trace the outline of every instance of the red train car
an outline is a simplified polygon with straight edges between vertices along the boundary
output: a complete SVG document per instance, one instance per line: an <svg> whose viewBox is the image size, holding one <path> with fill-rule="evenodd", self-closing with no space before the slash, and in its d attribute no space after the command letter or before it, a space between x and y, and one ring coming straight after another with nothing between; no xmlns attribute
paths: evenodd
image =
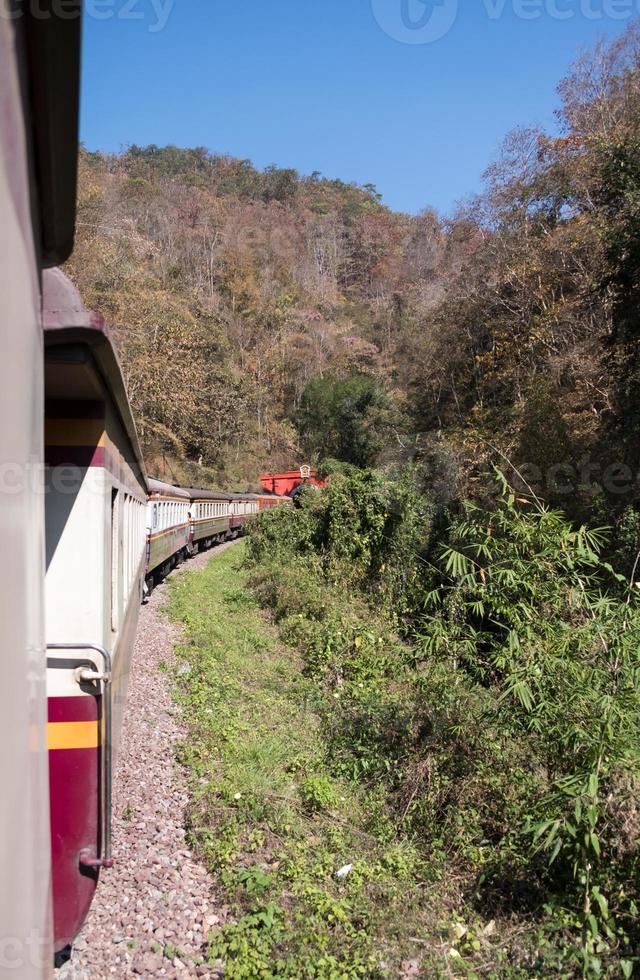
<svg viewBox="0 0 640 980"><path fill-rule="evenodd" d="M266 492L279 496L290 496L295 489L301 485L307 485L322 488L326 486L326 480L318 476L317 470L307 466L302 466L298 469L277 474L264 474L260 476L260 481Z"/></svg>

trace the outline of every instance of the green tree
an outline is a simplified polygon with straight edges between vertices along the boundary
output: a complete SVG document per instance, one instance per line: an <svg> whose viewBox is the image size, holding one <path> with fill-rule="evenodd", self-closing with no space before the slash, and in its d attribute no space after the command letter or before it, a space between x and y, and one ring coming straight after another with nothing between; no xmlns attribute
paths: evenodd
<svg viewBox="0 0 640 980"><path fill-rule="evenodd" d="M307 451L321 457L330 457L366 468L374 463L388 438L390 427L389 415L391 407L389 398L375 378L364 375L355 375L342 380L333 376L318 377L309 382L303 393L297 419L301 441Z"/></svg>

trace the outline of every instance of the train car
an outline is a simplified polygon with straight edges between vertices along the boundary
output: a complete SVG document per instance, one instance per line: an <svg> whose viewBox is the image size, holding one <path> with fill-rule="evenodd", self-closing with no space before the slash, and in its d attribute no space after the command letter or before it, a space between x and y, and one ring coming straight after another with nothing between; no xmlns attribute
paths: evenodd
<svg viewBox="0 0 640 980"><path fill-rule="evenodd" d="M59 951L73 941L89 909L101 868L111 866L110 789L146 568L146 523L147 485L142 458L120 368L105 321L85 309L75 288L58 269L44 273L43 314L45 333L45 513L46 550L45 605L47 659L48 729L54 928L54 948Z"/></svg>
<svg viewBox="0 0 640 980"><path fill-rule="evenodd" d="M193 488L186 488L190 498L191 532L192 546L194 550L204 550L225 540L229 536L230 528L230 507L231 499L230 495L222 492L197 489Z"/></svg>
<svg viewBox="0 0 640 980"><path fill-rule="evenodd" d="M258 495L250 493L230 493L230 536L236 538L243 532L246 523L250 518L258 514L259 510Z"/></svg>
<svg viewBox="0 0 640 980"><path fill-rule="evenodd" d="M146 580L148 590L152 590L155 585L192 552L192 535L190 511L191 507L191 499L189 491L152 479L148 481L149 493L147 507L147 557Z"/></svg>
<svg viewBox="0 0 640 980"><path fill-rule="evenodd" d="M258 511L261 513L272 508L284 505L292 506L292 501L290 497L271 494L258 494Z"/></svg>
<svg viewBox="0 0 640 980"><path fill-rule="evenodd" d="M299 486L309 486L321 489L327 485L326 479L318 476L318 471L305 464L298 469L276 474L264 474L260 476L260 481L265 491L273 495L290 497Z"/></svg>
<svg viewBox="0 0 640 980"><path fill-rule="evenodd" d="M41 490L43 459L43 346L41 312L41 269L65 261L72 249L75 219L80 39L80 0L65 4L65 17L46 15L46 8L0 0L0 399L0 462L2 562L0 566L0 640L3 654L0 711L2 790L0 797L0 911L2 971L25 980L50 976L53 957L47 732L46 664L44 626L44 496Z"/></svg>

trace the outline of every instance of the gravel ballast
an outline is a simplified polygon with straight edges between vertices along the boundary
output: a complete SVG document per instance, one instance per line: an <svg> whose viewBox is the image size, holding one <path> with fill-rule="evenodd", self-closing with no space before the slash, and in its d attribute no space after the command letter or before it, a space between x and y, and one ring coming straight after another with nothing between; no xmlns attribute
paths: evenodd
<svg viewBox="0 0 640 980"><path fill-rule="evenodd" d="M184 736L170 692L170 677L158 669L160 663L174 664L174 646L179 640L179 628L169 623L164 609L168 587L161 585L141 609L123 726L121 748L114 780L113 832L114 868L103 873L86 924L75 943L70 959L56 971L56 980L99 980L106 977L214 977L221 974L201 961L208 933L227 918L227 909L216 909L211 879L205 868L193 857L185 841L184 819L188 795L185 776L174 760L174 745ZM231 544L226 544L186 562L173 576L201 568Z"/></svg>

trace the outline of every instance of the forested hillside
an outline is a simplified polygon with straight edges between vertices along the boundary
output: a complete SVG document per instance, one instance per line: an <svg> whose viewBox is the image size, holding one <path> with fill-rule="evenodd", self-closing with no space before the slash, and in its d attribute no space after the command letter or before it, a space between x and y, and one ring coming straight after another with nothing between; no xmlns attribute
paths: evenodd
<svg viewBox="0 0 640 980"><path fill-rule="evenodd" d="M640 39L634 27L619 41L584 55L560 85L559 136L525 128L509 135L486 175L484 192L447 217L428 210L414 217L389 211L372 185L360 187L273 166L260 173L249 162L198 150L133 146L118 156L82 153L77 247L69 269L88 303L113 322L150 468L180 473L183 459L204 466L207 480L228 485L253 480L261 468L288 466L328 456L362 464L390 464L407 457L426 461L443 493L457 493L497 449L529 468L525 476L540 494L579 513L623 512L636 498L638 408L637 323L640 215Z"/></svg>

